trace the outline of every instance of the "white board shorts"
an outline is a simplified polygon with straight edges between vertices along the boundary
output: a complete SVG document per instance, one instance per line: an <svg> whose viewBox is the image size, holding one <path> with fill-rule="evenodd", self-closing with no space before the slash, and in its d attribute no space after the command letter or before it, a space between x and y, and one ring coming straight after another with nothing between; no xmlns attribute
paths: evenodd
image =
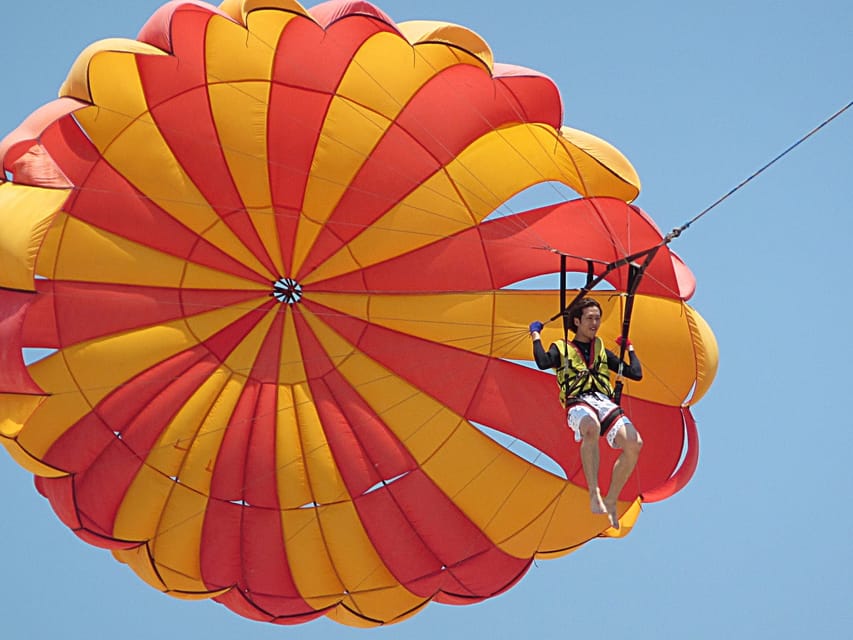
<svg viewBox="0 0 853 640"><path fill-rule="evenodd" d="M630 420L610 398L599 392L588 392L573 399L567 410L567 423L574 433L575 442L582 442L580 426L583 420L589 417L600 425L612 422L604 435L609 446L614 449L619 449L615 442L620 429L629 425L633 426Z"/></svg>

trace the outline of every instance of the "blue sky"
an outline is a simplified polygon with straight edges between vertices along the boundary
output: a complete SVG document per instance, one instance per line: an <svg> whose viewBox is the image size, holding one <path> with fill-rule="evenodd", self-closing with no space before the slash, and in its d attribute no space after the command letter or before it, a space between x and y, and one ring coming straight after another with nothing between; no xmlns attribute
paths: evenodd
<svg viewBox="0 0 853 640"><path fill-rule="evenodd" d="M699 286L692 302L715 330L722 358L715 386L695 409L701 436L700 466L691 484L672 499L647 506L633 533L622 541L595 541L563 559L538 562L518 586L496 599L470 607L432 605L409 622L369 632L345 628L322 619L300 627L283 628L246 621L213 602L182 602L152 591L104 551L85 545L59 523L26 474L4 454L0 455L0 625L6 638L176 637L205 638L342 638L375 636L410 639L599 637L614 634L642 638L845 637L853 621L853 511L845 503L853 488L849 468L853 434L844 374L853 360L851 302L853 108L691 227L673 246L695 272ZM627 155L639 172L645 189L637 202L665 231L685 222L853 98L853 4L841 0L583 3L552 0L527 3L387 0L376 3L396 20L439 19L472 27L489 42L498 61L530 66L551 76L563 92L566 124L606 138ZM91 41L112 36L133 37L160 0L117 0L109 5L93 0L6 3L0 27L3 80L0 103L0 138L54 95L77 54Z"/></svg>

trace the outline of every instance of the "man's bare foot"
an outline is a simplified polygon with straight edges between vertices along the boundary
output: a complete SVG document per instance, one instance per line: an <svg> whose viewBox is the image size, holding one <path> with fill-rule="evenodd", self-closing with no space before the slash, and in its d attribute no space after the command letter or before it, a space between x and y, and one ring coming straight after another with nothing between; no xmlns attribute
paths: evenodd
<svg viewBox="0 0 853 640"><path fill-rule="evenodd" d="M617 530L620 528L619 520L617 512L617 505L616 501L611 502L606 500L604 503L609 520L612 527Z"/></svg>
<svg viewBox="0 0 853 640"><path fill-rule="evenodd" d="M590 492L590 500L591 498L590 506L592 513L597 514L605 514L609 512L601 496L600 491L596 489L596 490Z"/></svg>

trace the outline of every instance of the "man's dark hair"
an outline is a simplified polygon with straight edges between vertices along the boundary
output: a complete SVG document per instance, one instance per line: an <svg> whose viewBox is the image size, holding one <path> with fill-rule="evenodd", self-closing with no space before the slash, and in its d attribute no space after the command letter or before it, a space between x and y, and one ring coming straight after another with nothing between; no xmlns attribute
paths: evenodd
<svg viewBox="0 0 853 640"><path fill-rule="evenodd" d="M576 318L579 321L583 314L584 310L590 307L594 307L598 308L599 312L603 312L600 305L594 298L582 298L571 305L567 311L569 330L576 333L577 327L575 323Z"/></svg>

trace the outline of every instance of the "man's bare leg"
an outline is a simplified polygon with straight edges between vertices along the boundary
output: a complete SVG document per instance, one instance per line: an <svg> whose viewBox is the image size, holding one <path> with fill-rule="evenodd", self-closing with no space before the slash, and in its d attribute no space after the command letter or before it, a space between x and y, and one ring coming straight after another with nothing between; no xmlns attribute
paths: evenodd
<svg viewBox="0 0 853 640"><path fill-rule="evenodd" d="M608 511L600 492L598 481L600 455L599 454L599 439L600 427L593 419L585 419L581 424L582 442L580 448L581 460L590 495L590 506L592 513L605 515Z"/></svg>
<svg viewBox="0 0 853 640"><path fill-rule="evenodd" d="M617 503L619 495L636 465L643 444L642 439L631 423L625 423L618 431L614 442L622 451L614 465L611 478L611 483L604 504L612 527L619 530L619 524L617 512Z"/></svg>

